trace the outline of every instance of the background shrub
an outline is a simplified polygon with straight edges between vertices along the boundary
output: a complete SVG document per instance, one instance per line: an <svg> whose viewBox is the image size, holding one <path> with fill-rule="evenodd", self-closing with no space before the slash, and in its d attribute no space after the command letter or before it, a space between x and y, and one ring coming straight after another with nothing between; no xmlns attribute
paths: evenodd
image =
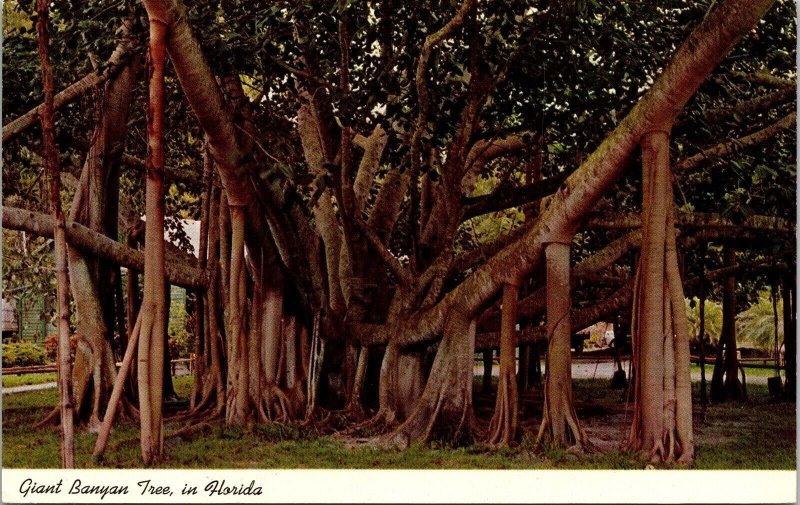
<svg viewBox="0 0 800 505"><path fill-rule="evenodd" d="M23 366L44 365L46 362L46 352L42 345L31 343L24 342L20 343L10 343L2 345L2 363L3 367L14 367Z"/></svg>

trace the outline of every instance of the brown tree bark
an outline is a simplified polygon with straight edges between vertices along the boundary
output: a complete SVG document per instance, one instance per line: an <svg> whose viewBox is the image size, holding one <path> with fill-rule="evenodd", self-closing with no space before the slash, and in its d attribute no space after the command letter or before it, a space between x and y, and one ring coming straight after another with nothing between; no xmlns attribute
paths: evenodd
<svg viewBox="0 0 800 505"><path fill-rule="evenodd" d="M244 265L244 242L245 220L244 208L240 206L230 206L231 217L230 268L229 274L227 328L228 345L227 360L228 367L226 424L246 425L253 421L252 416L253 411L248 392L249 380L247 333L245 322L247 313L246 284L247 280Z"/></svg>
<svg viewBox="0 0 800 505"><path fill-rule="evenodd" d="M76 329L81 338L77 350L73 375L74 395L79 420L86 423L90 432L99 428L101 412L105 410L116 375L115 360L112 348L114 324L114 286L111 282L113 267L107 259L95 258L79 248L69 246L68 253L72 292L76 307ZM85 225L91 230L115 240L117 233L119 174L119 145L124 143L133 89L140 59L135 55L111 80L107 81L99 100L99 120L93 134L70 211L70 221ZM123 38L117 51L130 51L133 20L128 18L123 25Z"/></svg>
<svg viewBox="0 0 800 505"><path fill-rule="evenodd" d="M676 247L669 152L669 134L664 131L653 131L645 135L642 142L643 170L642 247L634 285L634 302L632 326L635 370L634 381L634 415L628 447L655 462L668 462L691 463L694 456L692 424L690 368L688 332Z"/></svg>
<svg viewBox="0 0 800 505"><path fill-rule="evenodd" d="M719 402L745 400L746 396L743 383L739 380L739 369L737 353L738 349L736 339L735 321L736 313L736 274L732 271L724 278L723 289L723 316L722 327L717 354L717 358L712 376L711 387L711 402ZM732 245L726 244L723 248L723 261L725 267L734 267L736 263L736 252Z"/></svg>
<svg viewBox="0 0 800 505"><path fill-rule="evenodd" d="M87 227L73 221L67 221L65 225L65 233L68 244L100 258L105 259L131 270L142 271L144 267L144 253L102 234L93 231ZM4 206L2 214L2 223L4 228L29 232L38 236L49 237L54 236L55 222L52 216L17 208ZM166 278L171 284L191 289L203 287L207 284L206 276L196 268L170 260L166 265Z"/></svg>
<svg viewBox="0 0 800 505"><path fill-rule="evenodd" d="M57 109L66 104L82 96L91 90L101 85L116 74L125 64L127 59L130 55L130 46L121 43L114 51L100 73L92 72L72 84L54 96L53 109ZM2 143L4 144L20 133L36 123L44 111L45 105L41 104L4 125L2 129Z"/></svg>
<svg viewBox="0 0 800 505"><path fill-rule="evenodd" d="M54 241L55 267L57 279L58 333L58 384L59 388L61 428L61 462L63 468L74 468L74 436L70 352L70 328L68 272L65 230L65 218L61 204L59 158L55 142L54 109L54 80L49 55L49 15L48 2L44 0L36 0L37 17L38 51L44 91L44 104L41 111L41 122L45 152L45 160L49 181L50 207L56 222L54 233Z"/></svg>
<svg viewBox="0 0 800 505"><path fill-rule="evenodd" d="M546 245L547 321L548 344L545 379L543 416L537 439L537 444L545 443L578 451L591 450L591 445L577 418L573 402L571 371L571 329L570 308L571 304L570 285L570 243L566 242L553 242Z"/></svg>
<svg viewBox="0 0 800 505"><path fill-rule="evenodd" d="M155 18L150 19L149 64L148 139L146 198L144 291L141 309L142 317L139 339L138 362L138 387L139 395L142 457L146 466L161 459L163 442L162 429L163 359L165 336L164 332L166 314L165 293L164 200L164 80L164 68L166 48L167 25Z"/></svg>
<svg viewBox="0 0 800 505"><path fill-rule="evenodd" d="M439 345L428 380L422 394L410 415L386 440L394 446L405 447L416 441L427 442L433 439L441 440L456 445L468 444L474 439L475 423L472 401L473 363L476 321L466 313L454 309L447 318L443 339Z"/></svg>
<svg viewBox="0 0 800 505"><path fill-rule="evenodd" d="M518 423L519 407L518 388L515 370L515 364L517 306L519 291L519 284L506 283L503 290L500 355L500 370L494 414L490 422L487 443L493 446L507 446L516 441L518 434Z"/></svg>

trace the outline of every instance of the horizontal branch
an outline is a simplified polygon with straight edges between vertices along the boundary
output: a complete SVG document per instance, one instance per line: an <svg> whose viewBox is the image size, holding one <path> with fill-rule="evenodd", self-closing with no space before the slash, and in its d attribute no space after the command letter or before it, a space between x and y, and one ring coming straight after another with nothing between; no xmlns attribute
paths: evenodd
<svg viewBox="0 0 800 505"><path fill-rule="evenodd" d="M521 186L501 188L488 195L461 199L464 206L463 219L469 219L484 214L517 206L541 199L555 192L566 177L561 175Z"/></svg>
<svg viewBox="0 0 800 505"><path fill-rule="evenodd" d="M735 105L707 110L702 115L702 119L713 124L732 117L736 115L747 117L770 109L795 97L795 89L792 87L785 87L768 94L756 97L752 99L741 102Z"/></svg>
<svg viewBox="0 0 800 505"><path fill-rule="evenodd" d="M571 325L574 331L586 328L615 314L630 305L633 295L631 282L617 290L607 298L589 307L571 310ZM517 333L517 345L547 340L545 326L540 326L533 328L527 328ZM476 335L475 351L479 351L499 348L499 332L487 332Z"/></svg>
<svg viewBox="0 0 800 505"><path fill-rule="evenodd" d="M67 244L127 268L143 272L144 266L144 256L143 252L130 248L102 234L96 232L74 221L67 221L65 225ZM2 206L2 226L7 229L22 231L45 237L52 237L55 226L55 219L50 215L7 206ZM202 271L183 263L166 262L166 279L171 284L190 289L195 289L205 287L207 280L206 276Z"/></svg>
<svg viewBox="0 0 800 505"><path fill-rule="evenodd" d="M93 71L55 95L53 107L57 109L75 100L96 87L101 85L116 74L125 64L129 55L127 44L120 44L106 63L99 71ZM15 136L33 125L38 123L43 104L41 104L4 125L2 131L2 140L4 144Z"/></svg>
<svg viewBox="0 0 800 505"><path fill-rule="evenodd" d="M796 121L796 112L792 112L778 121L770 125L763 129L743 137L718 144L690 157L684 159L680 161L673 166L673 171L677 173L698 167L705 162L710 159L718 158L737 153L766 141L773 137L784 130L793 129Z"/></svg>
<svg viewBox="0 0 800 505"><path fill-rule="evenodd" d="M740 222L735 222L718 214L694 212L690 214L677 214L676 225L682 228L718 228L755 231L768 231L787 234L792 234L796 231L794 223L779 217L756 215L748 216ZM639 214L629 213L627 214L618 214L611 216L596 216L588 221L587 227L597 229L632 229L641 227L641 219Z"/></svg>
<svg viewBox="0 0 800 505"><path fill-rule="evenodd" d="M733 71L728 73L732 77L747 81L752 83L776 88L787 87L796 87L796 81L776 76L766 72L747 73L745 72Z"/></svg>

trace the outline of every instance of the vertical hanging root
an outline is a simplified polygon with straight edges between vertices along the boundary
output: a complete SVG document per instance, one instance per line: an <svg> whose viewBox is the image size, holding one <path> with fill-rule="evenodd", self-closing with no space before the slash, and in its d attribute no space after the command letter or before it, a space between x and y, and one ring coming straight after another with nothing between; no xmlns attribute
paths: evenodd
<svg viewBox="0 0 800 505"><path fill-rule="evenodd" d="M167 27L163 22L150 19L150 70L148 112L148 144L146 194L145 257L144 295L140 311L142 315L139 339L138 368L142 459L146 465L161 458L163 440L162 429L163 362L166 320L165 293L164 209L164 148L163 144L164 130L163 126L164 106L164 69Z"/></svg>
<svg viewBox="0 0 800 505"><path fill-rule="evenodd" d="M674 221L674 215L671 211L668 216L667 232L666 261L665 267L672 313L672 325L674 332L674 384L675 404L674 419L675 423L674 448L678 463L688 465L694 462L694 443L693 439L690 352L688 323L684 307L684 296L678 262Z"/></svg>
<svg viewBox="0 0 800 505"><path fill-rule="evenodd" d="M510 284L506 283L503 289L503 294L501 322L500 377L498 383L495 411L489 426L488 444L494 446L507 446L516 440L518 433L518 417L519 405L514 353L516 345L516 331L517 301L519 290L519 283Z"/></svg>
<svg viewBox="0 0 800 505"><path fill-rule="evenodd" d="M59 415L61 421L61 460L63 468L74 468L74 406L72 398L71 370L69 342L69 302L66 241L64 224L65 220L60 198L60 175L58 155L55 139L53 110L54 92L53 75L49 57L49 14L48 3L44 0L38 0L36 4L37 13L38 51L41 68L45 100L41 118L46 164L49 173L50 205L56 224L54 235L55 264L57 277L58 331L58 351Z"/></svg>
<svg viewBox="0 0 800 505"><path fill-rule="evenodd" d="M120 368L115 381L112 392L102 424L98 434L93 454L94 458L100 458L104 452L107 445L113 423L122 395L125 382L126 382L133 358L134 353L137 348L142 317L140 312L131 334L128 339L127 348Z"/></svg>
<svg viewBox="0 0 800 505"><path fill-rule="evenodd" d="M643 453L651 462L691 464L694 454L692 427L691 383L688 326L684 309L684 297L677 256L671 178L669 163L669 135L665 132L652 132L643 139L643 243L634 291L633 323L634 343L634 359L636 364L634 417L627 449Z"/></svg>
<svg viewBox="0 0 800 505"><path fill-rule="evenodd" d="M249 395L249 367L247 343L247 333L244 323L246 316L246 278L244 264L244 243L245 221L244 207L231 205L230 209L232 234L231 238L229 286L228 343L229 350L228 357L229 371L228 380L226 424L235 424L246 425L252 421L253 413Z"/></svg>
<svg viewBox="0 0 800 505"><path fill-rule="evenodd" d="M357 360L352 388L349 397L348 402L344 410L344 416L350 421L360 421L364 419L365 413L361 400L364 385L366 377L369 349L363 346L358 350Z"/></svg>
<svg viewBox="0 0 800 505"><path fill-rule="evenodd" d="M569 266L570 244L553 242L545 246L547 294L547 332L548 336L547 367L544 396L543 417L537 439L537 445L548 443L558 447L564 447L576 452L590 452L594 450L579 422L573 406L570 345L571 326L570 317L570 273Z"/></svg>

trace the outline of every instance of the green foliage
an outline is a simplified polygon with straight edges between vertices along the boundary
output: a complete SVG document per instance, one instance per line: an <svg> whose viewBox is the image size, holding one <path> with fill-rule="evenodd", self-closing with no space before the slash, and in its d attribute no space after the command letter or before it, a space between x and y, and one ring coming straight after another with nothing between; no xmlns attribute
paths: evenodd
<svg viewBox="0 0 800 505"><path fill-rule="evenodd" d="M769 291L765 290L758 293L758 302L752 305L745 311L738 314L736 323L737 343L741 346L753 347L764 350L773 350L775 341L775 324L772 299ZM780 297L777 302L778 345L782 345L784 336L783 325L783 301Z"/></svg>
<svg viewBox="0 0 800 505"><path fill-rule="evenodd" d="M46 362L46 356L45 349L41 345L25 342L19 343L6 343L2 344L2 363L3 367L14 367L23 366L44 365Z"/></svg>
<svg viewBox="0 0 800 505"><path fill-rule="evenodd" d="M716 342L720 337L722 325L722 305L714 301L706 299L705 304L704 324L706 337L706 342ZM698 298L694 297L692 300L685 299L687 317L689 325L689 338L696 340L700 338L700 318L699 314L700 308L700 303Z"/></svg>
<svg viewBox="0 0 800 505"><path fill-rule="evenodd" d="M189 320L184 301L180 300L172 300L170 305L168 329L171 359L184 358L188 358L193 349L191 347L192 343L191 335L187 326Z"/></svg>

